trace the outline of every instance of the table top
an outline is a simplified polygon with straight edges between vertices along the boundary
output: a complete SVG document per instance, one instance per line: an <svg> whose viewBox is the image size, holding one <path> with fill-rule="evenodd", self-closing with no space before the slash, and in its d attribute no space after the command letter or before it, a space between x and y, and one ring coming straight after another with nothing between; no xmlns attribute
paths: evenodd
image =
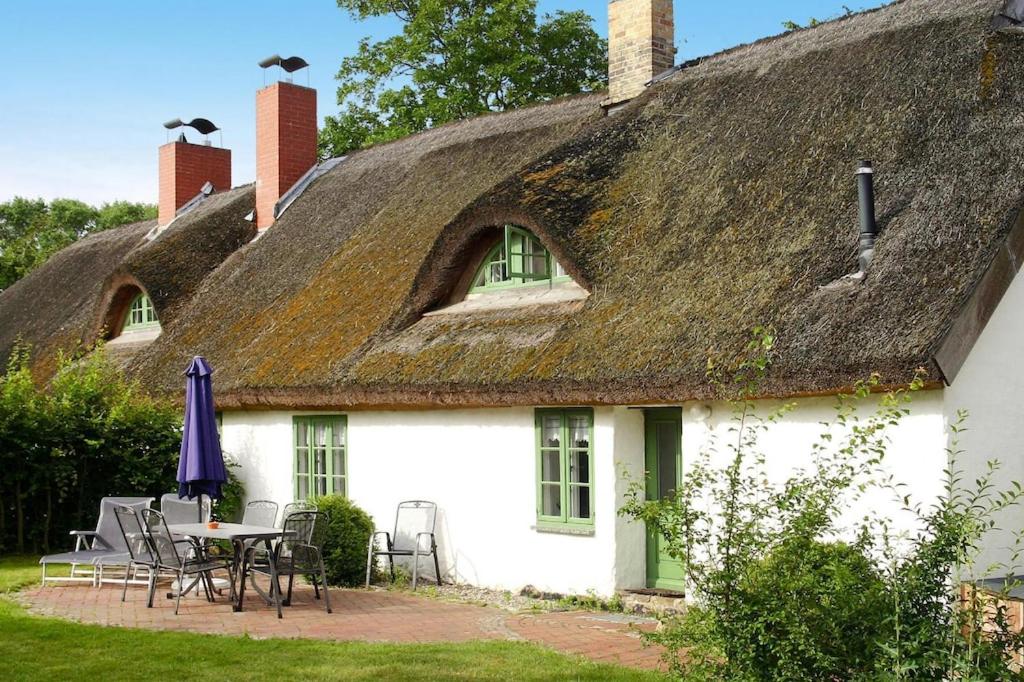
<svg viewBox="0 0 1024 682"><path fill-rule="evenodd" d="M209 528L205 523L191 523L189 524L174 524L168 525L168 529L172 534L203 538L227 540L262 539L278 537L282 534L282 530L277 528L231 523L220 523L216 529Z"/></svg>

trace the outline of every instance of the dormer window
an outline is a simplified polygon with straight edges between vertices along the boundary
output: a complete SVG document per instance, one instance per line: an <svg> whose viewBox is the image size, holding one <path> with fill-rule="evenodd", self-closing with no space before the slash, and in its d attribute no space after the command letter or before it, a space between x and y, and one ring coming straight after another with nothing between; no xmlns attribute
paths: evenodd
<svg viewBox="0 0 1024 682"><path fill-rule="evenodd" d="M159 324L154 307L149 297L143 293L138 293L131 302L125 317L122 329L123 332L135 331L158 328Z"/></svg>
<svg viewBox="0 0 1024 682"><path fill-rule="evenodd" d="M561 281L569 281L570 278L562 267L536 237L529 232L513 225L505 225L503 229L503 238L487 253L474 278L470 293L483 293L501 289L538 285L549 285Z"/></svg>

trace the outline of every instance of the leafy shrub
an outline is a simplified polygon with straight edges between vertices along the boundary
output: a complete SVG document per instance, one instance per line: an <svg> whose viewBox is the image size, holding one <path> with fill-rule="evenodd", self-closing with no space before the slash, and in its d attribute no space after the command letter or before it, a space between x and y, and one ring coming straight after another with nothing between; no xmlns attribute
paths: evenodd
<svg viewBox="0 0 1024 682"><path fill-rule="evenodd" d="M123 375L118 366L109 360L102 346L80 357L59 356L57 373L45 389L36 385L24 347L13 351L6 374L0 377L0 551L47 551L54 547L65 548L69 530L94 527L101 497L111 495L158 495L176 489L175 477L182 430L180 410L171 403L149 397Z"/></svg>
<svg viewBox="0 0 1024 682"><path fill-rule="evenodd" d="M325 512L328 517L328 530L324 547L324 560L328 583L333 585L354 586L363 584L365 578L367 551L369 540L374 530L373 520L366 512L346 498L339 495L330 495L316 499L319 510Z"/></svg>
<svg viewBox="0 0 1024 682"><path fill-rule="evenodd" d="M843 679L872 669L876 647L886 629L889 601L882 579L860 548L840 543L824 543L804 538L789 538L762 560L755 563L739 581L733 604L735 619L734 636L746 642L735 649L742 653L735 662L754 679L770 680Z"/></svg>
<svg viewBox="0 0 1024 682"><path fill-rule="evenodd" d="M182 434L181 407L147 395L109 359L102 345L83 355L58 357L58 370L48 386L39 386L30 368L27 348L19 347L13 351L5 374L0 375L0 553L68 549L68 532L73 529L94 529L102 496L136 495L157 497L177 489L176 477ZM217 510L222 517L237 513L243 491L230 465L229 481Z"/></svg>

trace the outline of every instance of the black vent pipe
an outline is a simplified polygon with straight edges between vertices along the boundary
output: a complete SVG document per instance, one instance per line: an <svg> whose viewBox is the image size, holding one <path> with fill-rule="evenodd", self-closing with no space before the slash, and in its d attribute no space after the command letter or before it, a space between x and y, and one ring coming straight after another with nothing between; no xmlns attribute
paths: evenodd
<svg viewBox="0 0 1024 682"><path fill-rule="evenodd" d="M871 160L861 160L858 164L857 172L859 203L860 233L858 260L861 272L866 272L872 260L878 231L875 214L875 203L873 181L873 168Z"/></svg>

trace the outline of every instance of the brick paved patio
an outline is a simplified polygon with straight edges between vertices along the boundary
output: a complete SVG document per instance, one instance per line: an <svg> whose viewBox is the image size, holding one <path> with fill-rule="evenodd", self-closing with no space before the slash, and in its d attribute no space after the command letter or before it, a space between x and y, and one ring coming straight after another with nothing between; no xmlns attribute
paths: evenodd
<svg viewBox="0 0 1024 682"><path fill-rule="evenodd" d="M145 607L145 588L130 587L126 603L120 603L120 588L109 585L97 589L84 585L34 588L20 593L19 599L31 612L94 624L163 630L175 630L268 638L309 638L401 643L453 642L488 639L524 640L597 661L651 669L659 668L660 649L642 646L637 631L655 627L652 620L624 615L584 611L515 613L491 607L452 603L402 592L331 589L333 614L327 615L309 587L297 587L292 607L286 608L283 620L276 619L276 611L255 595L247 594L244 613L234 613L224 597L212 604L193 596L183 598L180 616L173 613L173 601L165 599L162 590L152 610Z"/></svg>

